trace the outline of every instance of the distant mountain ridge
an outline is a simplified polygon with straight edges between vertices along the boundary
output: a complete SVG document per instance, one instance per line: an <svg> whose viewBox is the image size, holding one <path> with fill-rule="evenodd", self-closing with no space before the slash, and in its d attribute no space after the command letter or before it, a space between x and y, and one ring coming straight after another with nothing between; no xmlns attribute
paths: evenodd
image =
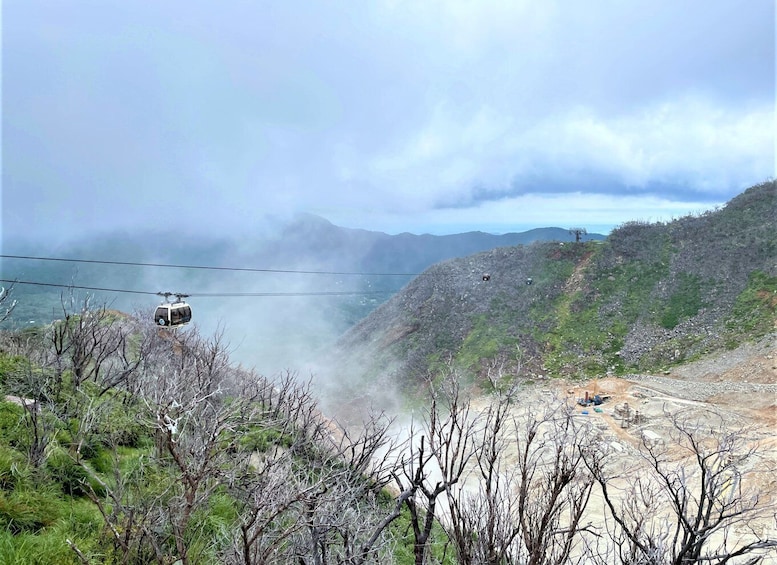
<svg viewBox="0 0 777 565"><path fill-rule="evenodd" d="M542 242L512 247L502 247L435 264L347 332L320 366L329 367L340 383L361 395L399 386L411 389L440 368L451 365L477 383L502 372L533 380L550 376L585 377L660 369L728 348L777 330L777 192L774 181L750 188L720 209L664 223L629 222L613 231L604 241L574 243ZM488 282L480 275L490 273Z"/></svg>
<svg viewBox="0 0 777 565"><path fill-rule="evenodd" d="M2 259L2 279L135 291L152 294L148 296L107 291L89 291L93 296L92 304L106 303L119 310L152 309L157 303L156 292L181 292L192 295L195 322L210 330L222 322L230 340L252 350L248 361L272 358L274 371L300 364L298 354L282 354L275 367L275 355L291 342L302 355L332 341L433 263L479 251L542 240L570 241L575 237L563 228L543 228L520 233L497 235L476 232L443 236L386 233L340 227L319 216L304 214L270 229L265 237L250 239L208 235L188 236L164 231L104 234L70 244L21 245L6 237L3 253L8 254L105 261L222 267L227 270L212 270ZM17 284L13 292L18 301L12 324L45 323L62 315L61 301L65 288ZM272 300L256 298L200 298L196 294L284 293L289 292L312 295ZM287 270L292 273L262 273L232 272L230 268L246 269ZM355 293L341 296L313 296L330 291ZM294 271L334 273L330 276L310 274L293 275ZM603 239L604 235L588 234L586 239ZM361 273L365 275L341 276L335 273ZM277 320L285 320L281 330Z"/></svg>
<svg viewBox="0 0 777 565"><path fill-rule="evenodd" d="M324 263L332 267L349 268L367 273L386 272L419 273L436 262L494 248L533 243L537 241L574 241L575 237L569 230L557 227L537 228L526 231L496 235L478 231L447 235L415 234L406 232L395 235L390 235L382 232L340 227L321 217L310 214L304 214L285 225L279 236L272 239L256 250L256 259L280 264L289 259L296 263L302 261ZM593 233L582 236L587 240L604 240L605 235Z"/></svg>
<svg viewBox="0 0 777 565"><path fill-rule="evenodd" d="M234 261L258 268L291 268L300 264L320 264L322 268L345 268L367 272L380 272L395 269L404 272L418 273L436 262L499 247L533 243L537 241L574 241L575 237L568 229L548 227L496 235L478 231L447 235L415 234L405 232L395 235L377 231L340 227L317 215L304 213L281 225L276 233L251 240L235 240L227 235L190 237L173 232L158 231L129 234L124 232L99 234L64 245L21 241L10 236L6 237L4 252L111 261L129 261L200 265L235 266ZM595 233L583 235L584 240L603 240L606 236ZM5 261L2 269L19 270Z"/></svg>

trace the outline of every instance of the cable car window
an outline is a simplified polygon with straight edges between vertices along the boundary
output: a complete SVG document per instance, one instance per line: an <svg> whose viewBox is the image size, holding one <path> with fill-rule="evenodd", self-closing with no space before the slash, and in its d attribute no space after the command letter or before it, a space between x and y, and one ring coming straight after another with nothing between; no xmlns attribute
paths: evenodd
<svg viewBox="0 0 777 565"><path fill-rule="evenodd" d="M156 310L154 315L155 323L161 326L168 325L170 323L169 316L169 309L164 306L159 306Z"/></svg>

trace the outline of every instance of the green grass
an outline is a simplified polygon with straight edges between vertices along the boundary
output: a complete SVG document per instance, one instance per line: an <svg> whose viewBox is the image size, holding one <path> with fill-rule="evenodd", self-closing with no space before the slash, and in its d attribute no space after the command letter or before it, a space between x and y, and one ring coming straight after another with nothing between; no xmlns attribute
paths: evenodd
<svg viewBox="0 0 777 565"><path fill-rule="evenodd" d="M77 557L66 542L69 538L87 555L98 557L102 530L102 518L94 505L86 499L78 499L62 495L51 482L18 488L10 492L0 490L0 565L4 563L78 563ZM102 562L101 558L94 562Z"/></svg>
<svg viewBox="0 0 777 565"><path fill-rule="evenodd" d="M730 347L737 345L744 335L752 335L758 337L765 335L777 327L777 276L771 276L761 271L755 271L750 275L747 286L737 298L730 315L725 323L726 337Z"/></svg>
<svg viewBox="0 0 777 565"><path fill-rule="evenodd" d="M293 437L278 427L253 426L249 429L243 429L239 430L239 434L238 445L240 450L248 452L266 452L269 448L277 446L290 447L293 442Z"/></svg>
<svg viewBox="0 0 777 565"><path fill-rule="evenodd" d="M617 354L631 325L658 303L652 298L656 285L668 271L668 258L671 248L668 243L663 242L663 261L646 261L634 260L627 262L612 261L613 265L603 269L600 264L608 261L613 250L604 245L594 247L589 269L582 288L570 293L559 294L551 304L539 303L530 310L530 316L535 323L534 338L545 347L544 364L551 374L584 377L598 375L611 371L620 375L628 369Z"/></svg>
<svg viewBox="0 0 777 565"><path fill-rule="evenodd" d="M26 533L16 534L8 530L0 530L0 565L49 565L55 563L59 565L79 565L79 561L74 551L68 546L66 537L61 535L38 535Z"/></svg>
<svg viewBox="0 0 777 565"><path fill-rule="evenodd" d="M4 386L9 378L22 374L31 370L32 363L29 359L20 355L12 355L5 353L0 353L0 386Z"/></svg>
<svg viewBox="0 0 777 565"><path fill-rule="evenodd" d="M456 356L456 363L468 371L477 372L483 359L492 359L498 357L500 353L515 349L519 341L514 337L509 335L505 324L497 320L493 320L487 315L480 315L475 319L472 328L463 342Z"/></svg>
<svg viewBox="0 0 777 565"><path fill-rule="evenodd" d="M232 542L236 529L236 524L238 520L238 505L233 498L223 493L216 493L210 499L207 506L196 511L192 517L192 522L188 530L188 536L189 556L193 563L219 563L218 551L224 549Z"/></svg>
<svg viewBox="0 0 777 565"><path fill-rule="evenodd" d="M683 320L691 317L697 314L704 305L702 298L702 285L699 277L686 273L680 273L676 290L672 293L661 310L660 317L660 325L667 329L673 329Z"/></svg>
<svg viewBox="0 0 777 565"><path fill-rule="evenodd" d="M391 524L390 531L397 541L392 555L398 565L414 565L414 540L409 511L404 507L400 517ZM452 565L456 563L454 552L443 528L435 520L430 537L429 546L433 562L442 565Z"/></svg>
<svg viewBox="0 0 777 565"><path fill-rule="evenodd" d="M19 448L25 445L28 441L28 433L25 421L25 412L23 407L13 403L0 401L0 445L7 445L15 448Z"/></svg>

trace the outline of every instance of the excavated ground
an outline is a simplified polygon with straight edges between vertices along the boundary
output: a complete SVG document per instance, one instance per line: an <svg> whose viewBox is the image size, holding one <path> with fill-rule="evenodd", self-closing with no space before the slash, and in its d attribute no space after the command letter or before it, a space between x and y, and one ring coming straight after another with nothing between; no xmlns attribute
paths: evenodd
<svg viewBox="0 0 777 565"><path fill-rule="evenodd" d="M746 535L750 528L774 539L777 535L774 516L777 505L777 339L772 335L756 343L744 345L735 350L676 368L662 375L630 375L624 378L604 378L581 383L563 383L554 388L553 393L566 395L580 417L590 421L613 447L609 456L615 459L614 464L634 472L640 472L635 465L645 437L666 445L672 460L679 461L690 454L673 443L670 415L699 416L714 414L715 422L710 421L710 427L722 425L730 430L741 430L747 447L757 450L746 462L744 487L760 494L760 504L766 511L762 518L744 524L733 533ZM576 400L585 397L586 392L592 397L597 394L607 399L596 409L577 405ZM590 519L603 518L597 510L601 502L592 499ZM626 402L630 410L631 421L623 421Z"/></svg>
<svg viewBox="0 0 777 565"><path fill-rule="evenodd" d="M596 394L610 397L599 407L603 412L577 407L580 414L585 411L612 432L630 443L641 442L641 431L651 430L660 435L666 433L670 422L663 416L694 408L717 411L729 426L747 427L765 448L774 448L777 443L777 342L774 335L755 343L744 345L730 352L679 367L663 375L629 375L623 378L605 378L572 385L562 385L566 394L573 399ZM632 411L639 411L641 417L638 422L625 425L620 416L624 403L628 403Z"/></svg>

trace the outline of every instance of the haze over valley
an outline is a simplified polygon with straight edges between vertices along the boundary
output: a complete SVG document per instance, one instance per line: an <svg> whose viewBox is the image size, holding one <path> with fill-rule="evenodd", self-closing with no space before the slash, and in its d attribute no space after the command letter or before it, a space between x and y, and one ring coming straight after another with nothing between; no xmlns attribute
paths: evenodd
<svg viewBox="0 0 777 565"><path fill-rule="evenodd" d="M447 259L497 247L541 241L574 241L576 236L567 229L549 228L499 235L476 232L443 236L403 234L396 235L337 227L321 217L302 215L261 239L237 240L230 238L181 238L170 232L152 232L132 237L121 232L62 245L35 244L8 237L3 252L27 259L4 258L1 264L4 279L55 285L18 284L15 291L20 303L7 323L17 327L45 323L62 316L61 298L73 295L77 302L92 295L92 303L149 316L161 298L152 295L156 292L178 292L191 294L195 323L207 333L221 330L232 345L235 359L268 374L304 368L320 348L333 343L336 338L432 264ZM600 234L584 234L584 240L602 240L604 236ZM72 288L68 286L111 289L106 291ZM34 257L66 261L38 260ZM187 265L205 268L180 268Z"/></svg>

